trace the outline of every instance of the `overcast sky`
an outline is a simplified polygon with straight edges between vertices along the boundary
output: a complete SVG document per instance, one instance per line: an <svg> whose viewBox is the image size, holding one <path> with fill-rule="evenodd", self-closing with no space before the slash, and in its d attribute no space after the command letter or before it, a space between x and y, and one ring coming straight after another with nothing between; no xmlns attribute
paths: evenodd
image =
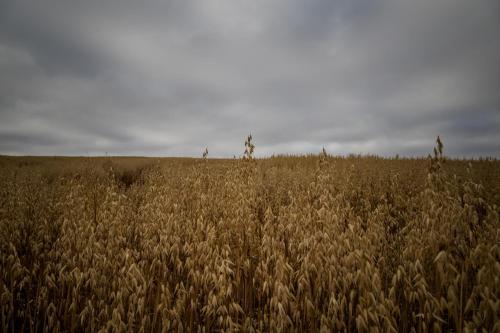
<svg viewBox="0 0 500 333"><path fill-rule="evenodd" d="M95 0L75 1L59 0L0 0L0 154L60 155L120 155L200 156L207 145L211 157L242 155L246 135L252 132L258 157L278 153L318 153L323 146L331 154L366 153L386 155L426 155L431 152L437 134L443 138L447 156L500 156L500 0L343 0L220 0L178 1Z"/></svg>

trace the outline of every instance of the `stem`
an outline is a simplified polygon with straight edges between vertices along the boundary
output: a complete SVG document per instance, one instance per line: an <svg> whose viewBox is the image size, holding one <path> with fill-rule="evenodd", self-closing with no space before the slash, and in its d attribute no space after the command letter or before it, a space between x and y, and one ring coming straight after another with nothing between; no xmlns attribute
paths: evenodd
<svg viewBox="0 0 500 333"><path fill-rule="evenodd" d="M465 264L462 264L462 267L460 279L460 300L459 317L459 321L458 325L457 330L458 333L462 333L463 329L463 294L464 274L464 270L463 265Z"/></svg>

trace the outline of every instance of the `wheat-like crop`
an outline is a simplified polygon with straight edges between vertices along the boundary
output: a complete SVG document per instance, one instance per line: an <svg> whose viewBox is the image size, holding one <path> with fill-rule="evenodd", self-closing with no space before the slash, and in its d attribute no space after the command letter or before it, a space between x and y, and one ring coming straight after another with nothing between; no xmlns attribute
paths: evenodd
<svg viewBox="0 0 500 333"><path fill-rule="evenodd" d="M334 157L323 150L319 156L277 156L257 160L251 134L246 141L242 159L209 159L206 148L201 159L80 158L24 158L4 157L0 158L0 311L2 332L106 332L110 331L151 332L237 332L500 332L500 166L497 160L487 159L465 161L444 158L442 141L438 138L433 157L424 158Z"/></svg>

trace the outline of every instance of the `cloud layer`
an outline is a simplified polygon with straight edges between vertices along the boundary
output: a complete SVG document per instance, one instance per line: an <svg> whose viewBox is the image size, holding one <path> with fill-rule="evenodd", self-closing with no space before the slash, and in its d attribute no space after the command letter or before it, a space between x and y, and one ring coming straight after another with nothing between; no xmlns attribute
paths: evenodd
<svg viewBox="0 0 500 333"><path fill-rule="evenodd" d="M260 157L276 153L317 153L323 146L333 154L368 153L387 155L428 155L438 134L444 138L446 154L456 156L500 155L500 1L426 0L422 1L380 0L368 1L354 0L261 0L159 1L106 0L70 1L0 0L0 154L73 155L101 155L105 153L121 155L199 156L207 145L211 156L232 156L242 154L245 135L252 131Z"/></svg>

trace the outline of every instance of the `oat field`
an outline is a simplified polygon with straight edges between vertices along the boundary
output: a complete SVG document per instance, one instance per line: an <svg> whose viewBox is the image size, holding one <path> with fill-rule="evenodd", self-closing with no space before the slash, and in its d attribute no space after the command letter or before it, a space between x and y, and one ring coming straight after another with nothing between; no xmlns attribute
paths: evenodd
<svg viewBox="0 0 500 333"><path fill-rule="evenodd" d="M372 156L334 157L323 152L315 156L282 156L259 159L253 158L253 144L248 139L244 156L236 159L186 158L128 158L0 157L0 307L2 332L383 332L500 332L500 161L490 159L460 160L446 158L440 141L429 158L383 158Z"/></svg>

